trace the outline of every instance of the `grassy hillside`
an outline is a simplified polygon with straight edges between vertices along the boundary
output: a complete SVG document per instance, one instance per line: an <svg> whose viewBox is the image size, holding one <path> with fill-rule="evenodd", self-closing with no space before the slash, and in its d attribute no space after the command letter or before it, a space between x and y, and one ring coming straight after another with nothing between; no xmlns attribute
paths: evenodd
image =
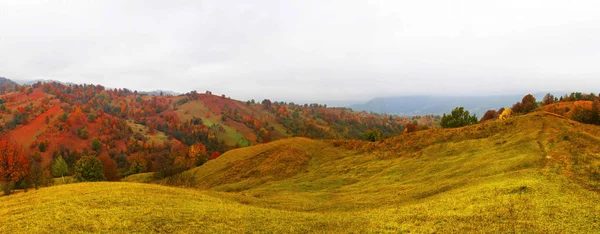
<svg viewBox="0 0 600 234"><path fill-rule="evenodd" d="M223 231L272 232L442 232L490 232L593 233L600 229L600 127L581 124L550 113L537 112L503 121L493 121L458 129L435 129L402 135L375 143L356 141L324 141L296 138L230 151L202 166L156 183L193 188L174 188L157 185L128 183L102 183L56 186L29 193L0 198L0 233L16 229L23 232L41 230L52 232L65 230L76 231L205 232ZM131 181L150 181L151 173L135 176ZM24 217L34 217L32 223Z"/></svg>
<svg viewBox="0 0 600 234"><path fill-rule="evenodd" d="M399 210L409 217L405 221L410 223L419 221L422 211L426 209L426 227L470 229L478 225L495 226L500 230L511 231L506 225L512 225L523 230L533 228L543 231L562 231L588 227L599 227L600 209L599 197L600 183L600 128L579 123L547 113L538 112L504 121L495 121L459 129L436 129L403 135L380 142L340 141L325 142L299 138L278 141L270 144L231 151L200 167L180 175L179 179L161 181L166 184L191 186L214 191L215 196L261 207L310 212L360 212L391 209ZM545 230L549 222L561 220L561 224L554 224ZM452 220L445 224L436 224L441 220ZM464 223L463 219L474 220L472 224Z"/></svg>
<svg viewBox="0 0 600 234"><path fill-rule="evenodd" d="M345 220L346 216L337 215L313 214L261 208L241 204L212 197L198 191L154 185L130 183L85 183L56 186L36 191L0 198L0 233L61 233L96 232L135 232L144 233L155 232L178 233L190 233L241 232L245 231L258 232L314 232L329 231L340 232L347 227L356 227L365 221L355 220Z"/></svg>

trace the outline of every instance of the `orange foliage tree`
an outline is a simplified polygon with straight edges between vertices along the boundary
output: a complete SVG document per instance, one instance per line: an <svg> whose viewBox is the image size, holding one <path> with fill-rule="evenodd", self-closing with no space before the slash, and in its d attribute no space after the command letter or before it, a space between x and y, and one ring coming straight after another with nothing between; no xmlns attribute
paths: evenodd
<svg viewBox="0 0 600 234"><path fill-rule="evenodd" d="M190 160L186 160L189 161L185 163L188 167L192 167L193 165L194 164L199 166L200 165L204 164L207 160L208 157L207 152L205 145L199 142L189 147L188 155Z"/></svg>
<svg viewBox="0 0 600 234"><path fill-rule="evenodd" d="M18 182L27 176L29 169L29 163L23 152L23 149L15 144L10 142L7 140L0 140L0 181L4 183L3 189L5 194L10 194L10 184L14 182Z"/></svg>

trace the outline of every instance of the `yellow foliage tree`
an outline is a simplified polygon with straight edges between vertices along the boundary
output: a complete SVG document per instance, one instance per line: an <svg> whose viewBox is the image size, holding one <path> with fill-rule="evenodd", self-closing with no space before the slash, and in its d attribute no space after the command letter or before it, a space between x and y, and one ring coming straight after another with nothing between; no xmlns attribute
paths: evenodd
<svg viewBox="0 0 600 234"><path fill-rule="evenodd" d="M504 120L506 120L510 118L512 114L512 112L511 108L508 108L506 109L500 114L499 119L503 121Z"/></svg>

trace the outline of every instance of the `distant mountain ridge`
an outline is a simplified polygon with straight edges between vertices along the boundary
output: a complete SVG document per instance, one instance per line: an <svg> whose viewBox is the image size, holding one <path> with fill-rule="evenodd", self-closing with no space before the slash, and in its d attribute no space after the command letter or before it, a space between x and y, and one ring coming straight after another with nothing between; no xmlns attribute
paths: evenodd
<svg viewBox="0 0 600 234"><path fill-rule="evenodd" d="M174 91L160 90L155 90L151 91L138 91L138 93L143 94L149 95L152 96L176 96L181 95L181 93L173 92Z"/></svg>
<svg viewBox="0 0 600 234"><path fill-rule="evenodd" d="M14 87L19 85L15 82L9 79L4 77L0 77L0 94L3 94L8 91L13 91L17 88Z"/></svg>
<svg viewBox="0 0 600 234"><path fill-rule="evenodd" d="M57 80L49 79L37 79L35 80L17 80L11 81L15 84L26 85L32 85L38 82L45 83L58 83L66 85L74 85L78 83L69 82L65 82ZM150 91L137 91L141 94L144 94L152 96L160 96L164 95L169 96L177 96L181 94L173 91L163 90L154 90Z"/></svg>
<svg viewBox="0 0 600 234"><path fill-rule="evenodd" d="M0 77L0 85L3 85L7 84L12 85L10 84L14 85L17 84L17 83L9 79L4 77Z"/></svg>
<svg viewBox="0 0 600 234"><path fill-rule="evenodd" d="M455 107L462 106L471 113L475 113L478 117L482 117L486 111L492 109L496 110L502 107L509 107L522 100L523 95L500 95L496 96L411 96L389 97L381 97L375 98L363 104L357 104L349 106L354 110L379 113L396 114L403 116L428 115L440 115L451 112ZM539 102L546 93L535 93L534 95Z"/></svg>

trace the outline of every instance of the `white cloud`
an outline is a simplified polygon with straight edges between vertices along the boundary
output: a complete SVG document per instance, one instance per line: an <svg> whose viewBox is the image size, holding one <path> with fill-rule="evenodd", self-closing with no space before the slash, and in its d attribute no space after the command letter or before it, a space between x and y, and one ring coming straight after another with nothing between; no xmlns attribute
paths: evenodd
<svg viewBox="0 0 600 234"><path fill-rule="evenodd" d="M167 89L182 92L208 89L240 99L319 100L367 99L371 97L412 94L457 94L514 93L524 91L580 90L589 91L600 84L600 69L594 62L600 60L600 17L597 13L600 4L596 1L403 1L66 1L1 1L0 8L0 75L16 79L48 78L75 82L98 83L111 87L124 87L141 90Z"/></svg>

